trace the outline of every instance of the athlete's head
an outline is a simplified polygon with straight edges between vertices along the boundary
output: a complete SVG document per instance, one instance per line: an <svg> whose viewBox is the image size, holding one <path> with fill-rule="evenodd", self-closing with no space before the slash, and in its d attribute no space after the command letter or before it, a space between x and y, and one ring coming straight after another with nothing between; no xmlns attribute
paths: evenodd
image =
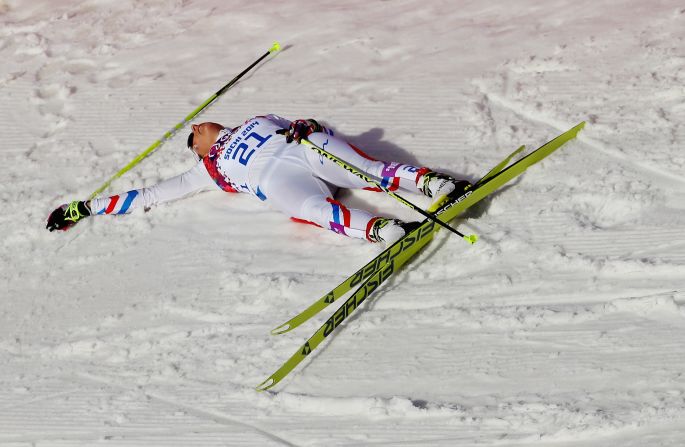
<svg viewBox="0 0 685 447"><path fill-rule="evenodd" d="M200 158L204 158L208 154L211 147L216 141L218 138L219 132L225 127L220 124L211 122L205 122L200 124L194 124L191 126L192 132L188 135L187 146L192 152Z"/></svg>

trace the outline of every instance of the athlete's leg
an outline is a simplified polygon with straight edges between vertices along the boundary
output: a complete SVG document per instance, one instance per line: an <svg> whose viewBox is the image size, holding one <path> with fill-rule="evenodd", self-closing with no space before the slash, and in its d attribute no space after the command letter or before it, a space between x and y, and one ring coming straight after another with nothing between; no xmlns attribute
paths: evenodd
<svg viewBox="0 0 685 447"><path fill-rule="evenodd" d="M419 167L403 163L381 161L373 159L359 149L339 138L323 133L314 133L309 136L309 140L313 143L352 165L378 181L384 187L392 191L400 189L412 192L420 192L429 197L436 199L441 196L456 191L465 191L471 184L467 181L459 181L448 175L433 171L426 167ZM379 191L380 189L371 186L365 181L354 174L342 168L334 162L320 155L311 148L304 147L305 155L312 170L316 175L330 183L343 188L361 188Z"/></svg>
<svg viewBox="0 0 685 447"><path fill-rule="evenodd" d="M381 185L393 191L399 189L412 192L418 192L417 179L430 169L394 162L387 162L374 159L352 145L339 138L323 133L314 133L309 136L309 140L313 143L354 166L381 183ZM359 177L343 169L333 161L321 156L311 148L303 147L306 152L306 158L313 172L319 177L339 187L353 189L367 189L378 190Z"/></svg>
<svg viewBox="0 0 685 447"><path fill-rule="evenodd" d="M368 239L369 232L377 217L364 210L347 208L341 203L333 198L337 187L332 186L320 178L313 175L302 154L297 151L293 151L278 158L274 158L268 168L263 171L259 180L259 185L265 200L272 207L294 218L314 223L322 227L347 236L363 239Z"/></svg>

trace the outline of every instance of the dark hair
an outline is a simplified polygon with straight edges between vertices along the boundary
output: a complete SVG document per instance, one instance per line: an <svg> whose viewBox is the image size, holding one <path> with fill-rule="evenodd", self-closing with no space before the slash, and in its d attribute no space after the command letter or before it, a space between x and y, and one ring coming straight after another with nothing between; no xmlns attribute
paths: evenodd
<svg viewBox="0 0 685 447"><path fill-rule="evenodd" d="M191 132L188 137L187 142L187 147L191 149L192 149L194 141L194 134L195 133Z"/></svg>

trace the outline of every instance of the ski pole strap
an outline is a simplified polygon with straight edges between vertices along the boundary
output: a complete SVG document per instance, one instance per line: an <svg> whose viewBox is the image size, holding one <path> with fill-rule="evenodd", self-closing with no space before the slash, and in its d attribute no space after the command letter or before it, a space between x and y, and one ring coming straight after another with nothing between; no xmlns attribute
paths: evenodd
<svg viewBox="0 0 685 447"><path fill-rule="evenodd" d="M160 146L169 140L190 121L198 115L210 105L253 68L269 55L277 52L281 49L279 42L274 42L270 49L266 52L254 62L201 104L188 115L183 120L168 131L159 139L138 155L130 162L105 182L89 196L89 199L93 199L110 186L112 182L120 177L139 163Z"/></svg>

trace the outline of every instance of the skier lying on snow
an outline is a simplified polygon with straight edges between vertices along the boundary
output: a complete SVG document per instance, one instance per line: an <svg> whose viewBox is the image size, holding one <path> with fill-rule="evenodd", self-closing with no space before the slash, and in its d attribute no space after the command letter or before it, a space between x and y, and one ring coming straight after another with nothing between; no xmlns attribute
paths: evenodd
<svg viewBox="0 0 685 447"><path fill-rule="evenodd" d="M420 191L427 196L436 199L446 194L464 191L470 184L426 168L393 162L384 162L373 159L355 147L336 137L313 119L290 121L275 115L251 118L241 126L231 129L216 123L207 122L191 126L192 132L188 138L188 146L198 160L197 164L186 172L150 187L129 191L124 194L65 204L54 210L49 216L46 228L51 231L68 229L87 216L109 214L126 214L139 207L145 207L180 198L190 193L205 189L221 189L227 192L245 192L253 195L296 220L309 222L347 236L390 244L417 226L416 222L407 223L399 220L375 216L364 210L348 208L333 198L338 188L370 189L378 191L363 180L312 150L299 143L303 137L362 170L368 175L382 180L381 184L392 190Z"/></svg>

